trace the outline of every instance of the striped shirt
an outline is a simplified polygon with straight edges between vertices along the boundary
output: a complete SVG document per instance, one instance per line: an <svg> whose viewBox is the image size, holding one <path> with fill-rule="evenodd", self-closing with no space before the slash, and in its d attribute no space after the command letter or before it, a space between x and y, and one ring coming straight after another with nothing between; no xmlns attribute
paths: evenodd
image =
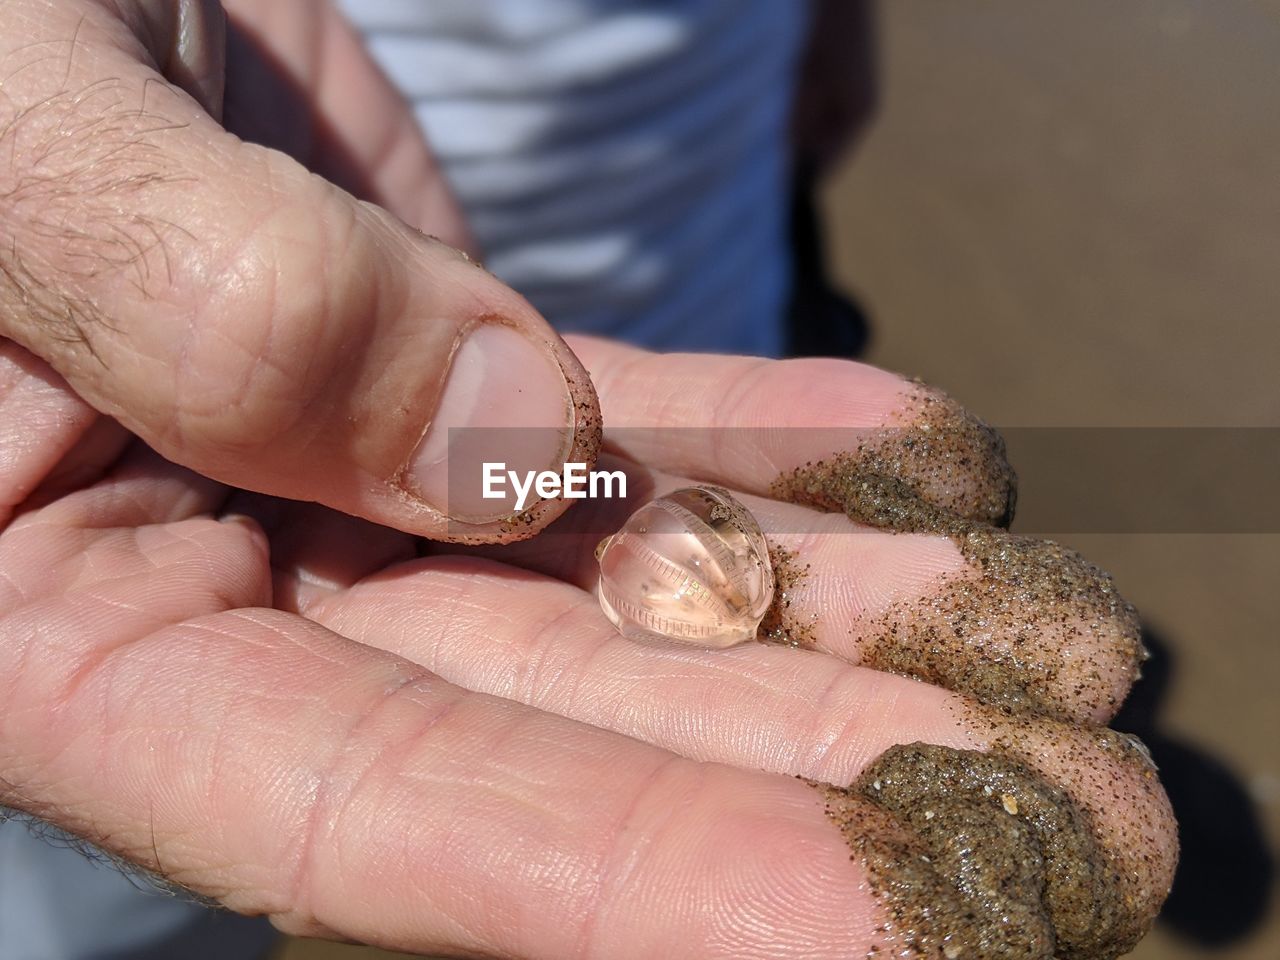
<svg viewBox="0 0 1280 960"><path fill-rule="evenodd" d="M341 0L341 7L364 32L375 57L411 102L495 274L525 295L560 329L605 334L652 346L772 355L782 351L784 305L790 282L787 239L787 124L795 66L807 23L808 4L797 0Z"/></svg>

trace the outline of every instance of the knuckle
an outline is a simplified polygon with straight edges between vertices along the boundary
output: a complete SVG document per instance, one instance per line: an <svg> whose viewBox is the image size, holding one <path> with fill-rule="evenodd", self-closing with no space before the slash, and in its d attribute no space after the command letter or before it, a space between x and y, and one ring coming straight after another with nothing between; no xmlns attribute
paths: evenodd
<svg viewBox="0 0 1280 960"><path fill-rule="evenodd" d="M362 350L370 337L382 297L381 271L369 269L377 254L357 216L316 180L279 198L273 209L214 255L213 270L191 295L188 323L174 390L180 405L171 440L184 449L196 444L224 453L245 453L273 446L293 451L317 441L325 424L345 415L343 386L358 373Z"/></svg>

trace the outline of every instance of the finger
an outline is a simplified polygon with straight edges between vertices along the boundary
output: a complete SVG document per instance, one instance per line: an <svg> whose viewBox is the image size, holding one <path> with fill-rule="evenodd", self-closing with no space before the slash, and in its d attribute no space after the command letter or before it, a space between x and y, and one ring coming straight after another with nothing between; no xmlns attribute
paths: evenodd
<svg viewBox="0 0 1280 960"><path fill-rule="evenodd" d="M0 205L16 241L0 252L0 329L54 366L79 394L169 458L224 482L292 499L311 500L408 531L449 539L499 539L530 534L565 507L561 500L542 500L516 517L511 507L449 488L451 428L495 426L538 429L511 432L523 446L493 455L522 471L556 469L565 461L592 461L599 427L593 390L572 353L521 298L455 252L421 237L378 209L362 205L279 154L232 139L190 99L148 68L142 43L98 4L67 3L51 8L36 21L45 43L80 53L49 64L35 55L4 89L18 120L8 128L11 186ZM13 4L0 17L18 17Z"/></svg>
<svg viewBox="0 0 1280 960"><path fill-rule="evenodd" d="M771 360L689 354L657 354L594 338L575 336L570 340L588 368L600 394L610 445L632 460L671 472L764 495L784 480L781 496L833 509L851 510L855 518L880 526L919 529L936 509L963 519L1006 526L1012 514L1016 483L998 434L939 391L864 364L835 359ZM814 488L814 474L828 474L861 492L855 503L838 502Z"/></svg>
<svg viewBox="0 0 1280 960"><path fill-rule="evenodd" d="M330 3L293 0L264 4L255 0L230 0L224 4L232 19L227 121L229 128L247 140L279 149L362 199L380 204L407 223L473 255L478 251L462 212L402 95L386 79L349 23Z"/></svg>
<svg viewBox="0 0 1280 960"><path fill-rule="evenodd" d="M770 545L777 585L774 604L762 624L761 639L822 651L860 665L911 676L1007 709L1104 723L1116 713L1137 675L1142 654L1138 622L1129 606L1118 601L1108 577L1075 554L1054 545L991 529L972 533L961 542L939 535L884 532L855 524L846 517L742 493L741 499L760 525ZM626 473L628 498L588 500L531 542L475 549L475 553L572 582L586 591L594 590L600 573L594 551L601 538L617 531L638 505L692 483L606 455L599 468Z"/></svg>
<svg viewBox="0 0 1280 960"><path fill-rule="evenodd" d="M413 558L419 553L416 539L406 534L318 506L239 492L224 507L225 514L250 518L262 528L269 541L273 581L273 607L294 612L314 600L351 586L367 576L394 564Z"/></svg>
<svg viewBox="0 0 1280 960"><path fill-rule="evenodd" d="M1115 931L1144 928L1166 895L1177 848L1168 805L1144 758L1108 731L978 709L964 699L919 682L842 664L834 659L777 647L747 646L718 651L631 643L622 639L601 617L593 598L571 586L480 559L440 557L416 561L315 603L305 612L336 631L405 656L457 684L605 727L690 757L844 784L853 782L890 756L904 762L895 745L922 742L961 751L984 751L1029 768L1063 789L1091 823L1090 831L1121 883L1107 895L1131 914L1114 919ZM1086 870L1087 864L1067 862L1076 854L1061 853L1050 871Z"/></svg>
<svg viewBox="0 0 1280 960"><path fill-rule="evenodd" d="M884 921L840 833L824 815L818 794L799 781L687 761L648 745L505 701L461 690L397 658L347 641L303 619L264 609L209 613L207 603L244 603L266 560L248 526L197 519L134 531L108 530L89 543L71 535L47 556L46 583L63 587L66 605L48 594L5 607L0 675L6 709L0 732L0 801L31 812L243 912L265 912L286 931L349 937L415 952L524 957L843 957L876 944Z"/></svg>
<svg viewBox="0 0 1280 960"><path fill-rule="evenodd" d="M57 588L48 573L49 559L69 537L86 544L95 540L98 531L117 531L127 539L129 528L194 519L216 509L229 496L226 487L165 460L142 447L130 451L111 472L94 486L63 497L47 506L25 512L13 521L6 532L8 552L0 558L7 585L17 597L47 593ZM254 524L250 525L261 539L263 535Z"/></svg>
<svg viewBox="0 0 1280 960"><path fill-rule="evenodd" d="M406 563L343 591L316 598L302 609L306 616L342 634L401 655L460 686L523 703L626 734L692 757L847 783L904 729L956 746L965 744L942 706L954 697L941 689L781 647L749 645L718 651L624 641L602 616L593 597L567 584L480 558L432 557ZM500 602L502 596L519 597L519 602Z"/></svg>
<svg viewBox="0 0 1280 960"><path fill-rule="evenodd" d="M92 427L98 415L69 390L62 378L45 363L12 341L0 340L0 523L7 522L13 511L31 495Z"/></svg>
<svg viewBox="0 0 1280 960"><path fill-rule="evenodd" d="M74 491L82 489L98 481L139 441L117 422L95 414L91 424L74 445L49 470L39 485L20 505L19 510L25 511L42 507Z"/></svg>
<svg viewBox="0 0 1280 960"><path fill-rule="evenodd" d="M158 461L147 463L140 460L94 487L17 519L0 538L0 569L5 570L0 608L6 638L16 644L15 656L33 652L44 636L59 650L89 652L93 637L101 638L93 653L101 657L172 620L270 601L265 538L253 524L239 521L223 523L197 515L209 496L210 482ZM20 679L13 669L0 672L0 690ZM41 676L37 684L56 683L57 675ZM163 524L155 520L167 517L181 518Z"/></svg>

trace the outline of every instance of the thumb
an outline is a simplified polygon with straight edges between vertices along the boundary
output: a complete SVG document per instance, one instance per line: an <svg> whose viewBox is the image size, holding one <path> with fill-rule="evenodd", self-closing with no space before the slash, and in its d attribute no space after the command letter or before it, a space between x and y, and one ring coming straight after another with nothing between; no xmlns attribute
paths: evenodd
<svg viewBox="0 0 1280 960"><path fill-rule="evenodd" d="M96 3L41 7L39 43L0 52L14 58L29 48L41 52L5 86L0 217L12 242L0 249L0 332L48 360L88 402L117 419L168 458L228 484L295 499L311 500L408 531L450 540L502 540L534 532L564 509L561 500L539 500L516 515L512 502L482 497L480 461L499 460L515 471L557 470L566 462L591 462L599 442L598 406L589 378L571 351L523 299L456 251L409 229L379 208L363 204L279 154L229 136L192 98L160 79L135 34ZM56 41L71 52L66 58L47 55ZM23 36L0 22L0 37Z"/></svg>

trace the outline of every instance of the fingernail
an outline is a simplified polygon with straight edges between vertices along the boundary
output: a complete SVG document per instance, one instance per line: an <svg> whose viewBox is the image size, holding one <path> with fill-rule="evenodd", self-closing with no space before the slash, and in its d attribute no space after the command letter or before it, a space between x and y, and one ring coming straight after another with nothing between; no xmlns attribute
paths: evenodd
<svg viewBox="0 0 1280 960"><path fill-rule="evenodd" d="M1155 761L1151 751L1145 742L1135 734L1127 733L1121 734L1130 746L1145 762L1153 771L1158 771L1158 767Z"/></svg>
<svg viewBox="0 0 1280 960"><path fill-rule="evenodd" d="M456 347L434 415L401 480L409 491L456 521L486 524L512 515L517 500L510 483L489 486L505 496L485 497L485 463L501 464L522 476L548 470L560 473L573 439L574 410L567 382L549 347L502 323L487 323L474 327ZM522 509L533 506L533 497Z"/></svg>

